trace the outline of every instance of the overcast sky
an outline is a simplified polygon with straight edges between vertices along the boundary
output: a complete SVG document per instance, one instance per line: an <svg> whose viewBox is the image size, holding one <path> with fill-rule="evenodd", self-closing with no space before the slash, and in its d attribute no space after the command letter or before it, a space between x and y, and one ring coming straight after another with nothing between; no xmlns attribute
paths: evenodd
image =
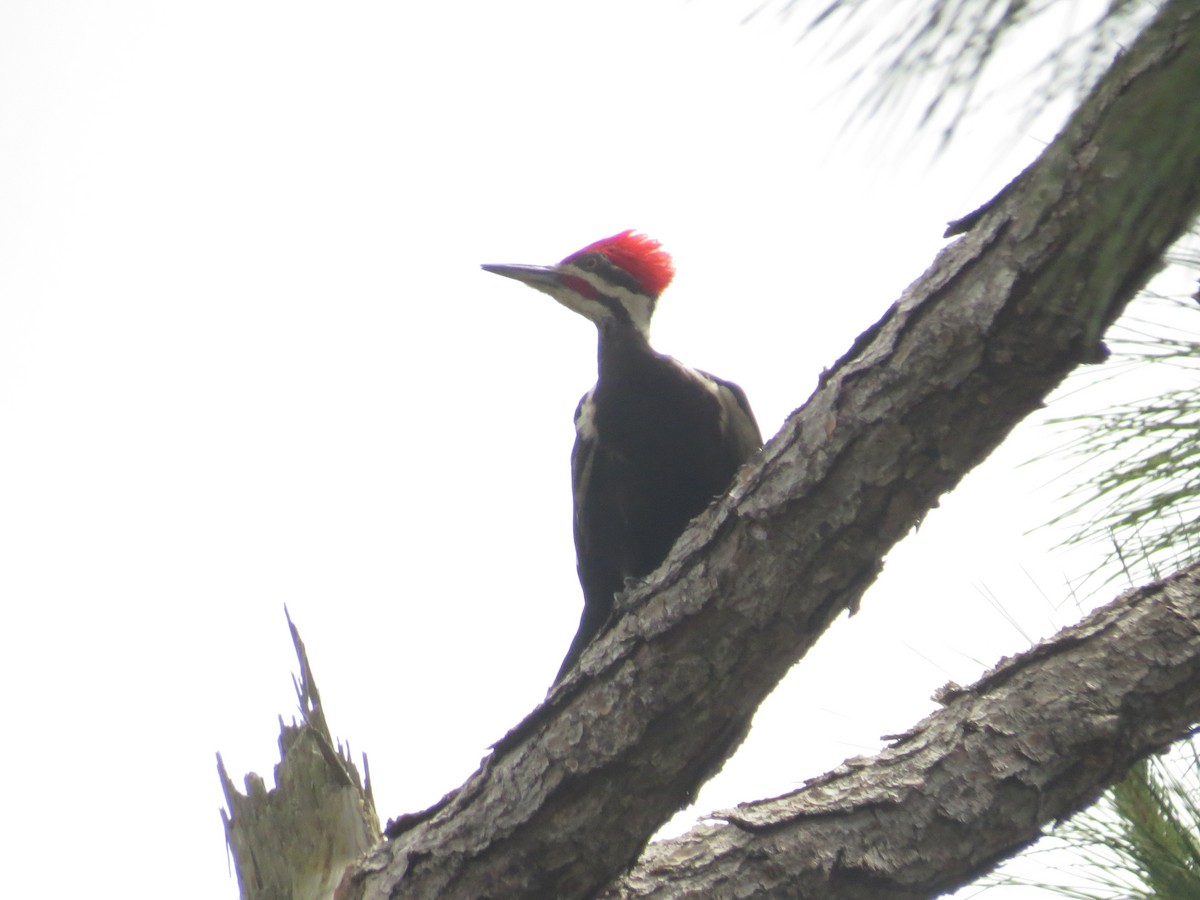
<svg viewBox="0 0 1200 900"><path fill-rule="evenodd" d="M578 623L568 463L575 403L595 378L595 329L542 295L478 270L479 262L550 263L596 239L632 226L660 238L679 268L654 325L657 348L744 386L768 436L813 390L817 378L934 258L944 224L987 200L1053 138L1059 119L1025 123L1020 86L990 102L940 158L905 118L843 129L858 96L791 26L766 15L740 26L749 2L280 3L8 2L0 7L0 599L0 675L6 688L6 819L14 826L2 892L24 896L59 871L127 896L236 897L225 858L215 751L236 778L275 764L278 716L295 712L285 602L306 642L333 731L369 756L382 817L422 808L463 781L493 742L542 699ZM763 708L748 743L675 830L706 810L788 790L851 755L870 752L932 708L929 696L1079 616L1068 589L1095 567L1095 554L1053 551L1063 532L1029 531L1058 511L1065 465L1020 467L1059 439L1029 422L894 552L855 619L841 620ZM1053 411L1103 406L1113 391L1138 394L1129 379L1073 395Z"/></svg>

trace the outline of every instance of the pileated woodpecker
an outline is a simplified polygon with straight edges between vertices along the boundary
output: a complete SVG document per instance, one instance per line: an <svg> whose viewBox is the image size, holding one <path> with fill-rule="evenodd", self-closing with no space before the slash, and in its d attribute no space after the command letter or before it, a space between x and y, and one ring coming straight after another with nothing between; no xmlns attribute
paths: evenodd
<svg viewBox="0 0 1200 900"><path fill-rule="evenodd" d="M574 527L578 574L584 592L584 608L576 635L555 679L560 681L609 619L615 598L629 579L645 576L659 566L690 520L728 489L739 466L761 447L762 438L744 392L736 385L689 367L650 348L648 328L658 298L674 276L672 260L656 240L629 230L586 246L553 266L484 264L483 270L521 281L592 321L598 328L598 381L582 399L575 412L576 441L572 455Z"/></svg>

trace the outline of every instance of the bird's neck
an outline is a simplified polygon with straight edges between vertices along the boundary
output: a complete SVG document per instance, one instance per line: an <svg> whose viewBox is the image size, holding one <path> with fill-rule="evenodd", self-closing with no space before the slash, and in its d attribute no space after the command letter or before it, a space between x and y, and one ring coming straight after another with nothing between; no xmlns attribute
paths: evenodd
<svg viewBox="0 0 1200 900"><path fill-rule="evenodd" d="M598 382L610 382L637 371L639 360L652 360L658 356L651 347L646 333L633 327L611 323L599 328L598 353Z"/></svg>

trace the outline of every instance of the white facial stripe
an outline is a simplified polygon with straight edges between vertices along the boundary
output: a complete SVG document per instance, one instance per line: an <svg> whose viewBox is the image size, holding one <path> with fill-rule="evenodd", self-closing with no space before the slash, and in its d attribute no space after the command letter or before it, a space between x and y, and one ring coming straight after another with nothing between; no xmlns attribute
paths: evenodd
<svg viewBox="0 0 1200 900"><path fill-rule="evenodd" d="M553 296L563 305L597 324L604 321L610 320L614 317L612 311L607 305L592 299L583 297L576 292L564 287L554 292Z"/></svg>
<svg viewBox="0 0 1200 900"><path fill-rule="evenodd" d="M595 300L581 296L578 292L565 285L554 284L554 286L542 288L561 304L597 324L613 319L613 312L604 304Z"/></svg>
<svg viewBox="0 0 1200 900"><path fill-rule="evenodd" d="M598 274L580 269L576 269L572 273L589 284L600 294L616 299L626 310L635 329L644 335L648 335L650 322L653 312L653 301L645 295L631 291L623 287L610 284L602 279ZM611 318L611 312L605 309L605 318ZM596 302L589 301L589 306L600 306Z"/></svg>

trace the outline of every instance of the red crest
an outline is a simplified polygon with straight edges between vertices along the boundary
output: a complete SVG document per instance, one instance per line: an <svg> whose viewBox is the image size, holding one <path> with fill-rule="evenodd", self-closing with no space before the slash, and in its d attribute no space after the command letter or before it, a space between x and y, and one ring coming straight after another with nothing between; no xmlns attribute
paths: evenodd
<svg viewBox="0 0 1200 900"><path fill-rule="evenodd" d="M670 256L661 246L657 240L630 229L613 236L595 242L564 259L564 263L584 254L596 252L602 253L612 262L632 275L646 294L657 298L668 285L676 272Z"/></svg>

